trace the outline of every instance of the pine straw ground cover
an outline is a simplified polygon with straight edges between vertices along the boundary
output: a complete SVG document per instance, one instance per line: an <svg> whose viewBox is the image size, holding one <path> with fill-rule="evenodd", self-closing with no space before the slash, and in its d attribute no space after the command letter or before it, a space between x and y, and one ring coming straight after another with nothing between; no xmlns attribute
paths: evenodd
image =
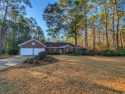
<svg viewBox="0 0 125 94"><path fill-rule="evenodd" d="M50 64L39 66L24 68L11 68L7 70L3 71L0 72L0 94L120 94L125 91L125 57L109 57L89 56L71 56L60 55L56 56L53 56L59 60L58 62Z"/></svg>
<svg viewBox="0 0 125 94"><path fill-rule="evenodd" d="M13 55L1 55L0 58L1 59L9 58L15 56Z"/></svg>

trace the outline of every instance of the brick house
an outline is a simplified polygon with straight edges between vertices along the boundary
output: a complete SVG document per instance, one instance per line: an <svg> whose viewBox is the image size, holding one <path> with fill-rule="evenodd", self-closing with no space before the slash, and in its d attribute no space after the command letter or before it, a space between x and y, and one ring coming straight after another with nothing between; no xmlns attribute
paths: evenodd
<svg viewBox="0 0 125 94"><path fill-rule="evenodd" d="M25 42L18 45L18 47L21 49L19 51L20 55L38 55L39 52L44 51L48 53L49 52L57 52L61 54L64 54L68 52L73 52L75 49L78 50L82 48L80 46L76 46L70 43L66 43L58 42L59 43L55 42L48 42L42 43L34 39L32 39L30 40Z"/></svg>
<svg viewBox="0 0 125 94"><path fill-rule="evenodd" d="M68 52L73 52L74 51L74 47L76 47L72 44L68 43L61 43L57 42L59 43L51 42L45 42L47 43L43 43L47 46L46 51L49 52L57 52L63 54L67 53Z"/></svg>

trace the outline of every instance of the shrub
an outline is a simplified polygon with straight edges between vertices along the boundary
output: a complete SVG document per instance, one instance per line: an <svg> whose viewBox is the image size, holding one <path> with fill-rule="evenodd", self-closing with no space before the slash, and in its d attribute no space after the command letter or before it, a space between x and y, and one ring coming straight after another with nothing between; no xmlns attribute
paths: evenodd
<svg viewBox="0 0 125 94"><path fill-rule="evenodd" d="M38 54L38 58L39 60L43 60L47 55L46 52L39 52Z"/></svg>
<svg viewBox="0 0 125 94"><path fill-rule="evenodd" d="M110 51L109 56L118 56L118 53L114 52L115 51Z"/></svg>
<svg viewBox="0 0 125 94"><path fill-rule="evenodd" d="M29 64L33 64L33 62L34 58L30 58L28 61Z"/></svg>
<svg viewBox="0 0 125 94"><path fill-rule="evenodd" d="M120 56L125 56L125 53L120 51L120 53L119 51L117 55Z"/></svg>
<svg viewBox="0 0 125 94"><path fill-rule="evenodd" d="M81 50L75 52L72 54L77 55L85 55L85 51L79 51Z"/></svg>
<svg viewBox="0 0 125 94"><path fill-rule="evenodd" d="M87 55L91 56L95 55L95 52L93 50L89 50L91 51L84 53Z"/></svg>
<svg viewBox="0 0 125 94"><path fill-rule="evenodd" d="M34 59L38 60L39 59L38 56L34 56Z"/></svg>
<svg viewBox="0 0 125 94"><path fill-rule="evenodd" d="M38 63L39 65L39 61L37 60L33 60L33 64L37 65Z"/></svg>
<svg viewBox="0 0 125 94"><path fill-rule="evenodd" d="M111 56L110 53L105 52L104 51L102 55L105 56Z"/></svg>
<svg viewBox="0 0 125 94"><path fill-rule="evenodd" d="M103 52L97 51L96 50L96 55L101 55L102 53Z"/></svg>
<svg viewBox="0 0 125 94"><path fill-rule="evenodd" d="M66 52L66 54L73 54L75 52L72 51L68 51L70 52Z"/></svg>
<svg viewBox="0 0 125 94"><path fill-rule="evenodd" d="M73 55L80 55L79 52L74 52Z"/></svg>
<svg viewBox="0 0 125 94"><path fill-rule="evenodd" d="M5 54L5 50L2 50L2 54Z"/></svg>
<svg viewBox="0 0 125 94"><path fill-rule="evenodd" d="M56 52L49 52L46 54L51 55L60 55L62 53Z"/></svg>
<svg viewBox="0 0 125 94"><path fill-rule="evenodd" d="M6 53L10 55L17 55L18 51L17 48L10 48L8 49L7 49Z"/></svg>
<svg viewBox="0 0 125 94"><path fill-rule="evenodd" d="M43 59L45 62L49 62L53 60L53 57L49 56L47 56Z"/></svg>
<svg viewBox="0 0 125 94"><path fill-rule="evenodd" d="M27 60L27 59L22 62L24 63L28 63Z"/></svg>
<svg viewBox="0 0 125 94"><path fill-rule="evenodd" d="M113 51L111 51L108 53L107 51L103 51L103 54L101 55L108 56L125 56L125 55L124 51L120 51L117 53Z"/></svg>
<svg viewBox="0 0 125 94"><path fill-rule="evenodd" d="M27 59L23 61L23 63L34 64L39 64L39 61L34 58L27 58Z"/></svg>
<svg viewBox="0 0 125 94"><path fill-rule="evenodd" d="M30 58L28 58L24 60L23 63L28 63Z"/></svg>
<svg viewBox="0 0 125 94"><path fill-rule="evenodd" d="M22 62L24 63L33 64L33 62L34 58L27 58L27 59Z"/></svg>

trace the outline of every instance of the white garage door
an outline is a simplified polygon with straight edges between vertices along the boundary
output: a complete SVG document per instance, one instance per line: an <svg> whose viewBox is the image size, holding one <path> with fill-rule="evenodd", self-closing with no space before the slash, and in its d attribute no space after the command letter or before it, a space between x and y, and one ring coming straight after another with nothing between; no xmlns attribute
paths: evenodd
<svg viewBox="0 0 125 94"><path fill-rule="evenodd" d="M46 50L43 48L34 48L34 55L38 55L39 52L44 51Z"/></svg>
<svg viewBox="0 0 125 94"><path fill-rule="evenodd" d="M31 48L21 48L20 54L23 55L32 55L33 49Z"/></svg>
<svg viewBox="0 0 125 94"><path fill-rule="evenodd" d="M33 55L33 48L21 48L20 55L23 55L21 56L26 55ZM41 51L45 51L45 49L43 48L34 48L34 55L39 55L37 54Z"/></svg>

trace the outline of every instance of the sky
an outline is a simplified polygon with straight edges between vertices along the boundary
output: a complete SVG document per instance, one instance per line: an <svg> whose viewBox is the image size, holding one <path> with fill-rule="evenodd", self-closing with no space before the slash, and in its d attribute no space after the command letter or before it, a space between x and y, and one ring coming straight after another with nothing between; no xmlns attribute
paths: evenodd
<svg viewBox="0 0 125 94"><path fill-rule="evenodd" d="M41 27L44 32L45 36L47 36L46 30L47 30L46 22L44 21L42 16L44 11L44 9L45 9L47 4L49 3L53 4L52 3L58 2L58 0L30 0L31 4L32 4L32 8L27 7L26 9L27 13L27 17L30 18L31 17L35 18L39 26L41 26Z"/></svg>

